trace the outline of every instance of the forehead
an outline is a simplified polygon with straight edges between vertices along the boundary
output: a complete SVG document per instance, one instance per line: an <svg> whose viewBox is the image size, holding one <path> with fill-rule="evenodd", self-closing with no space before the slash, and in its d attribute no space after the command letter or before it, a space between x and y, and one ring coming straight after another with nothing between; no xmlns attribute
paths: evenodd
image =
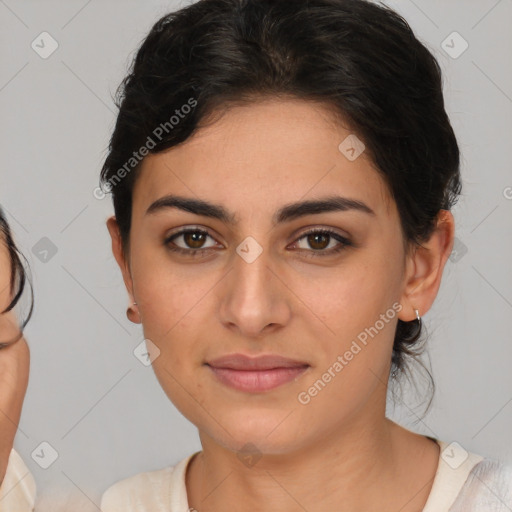
<svg viewBox="0 0 512 512"><path fill-rule="evenodd" d="M339 147L346 140L353 141L354 134L346 123L342 123L332 115L328 108L317 103L291 99L270 99L246 105L233 107L225 112L212 123L200 129L184 143L160 153L145 156L133 192L133 208L141 213L155 200L166 194L180 194L229 204L234 211L276 210L284 203L324 196L335 193L361 200L370 205L376 212L388 214L391 199L385 184L367 153L363 152L353 161Z"/></svg>

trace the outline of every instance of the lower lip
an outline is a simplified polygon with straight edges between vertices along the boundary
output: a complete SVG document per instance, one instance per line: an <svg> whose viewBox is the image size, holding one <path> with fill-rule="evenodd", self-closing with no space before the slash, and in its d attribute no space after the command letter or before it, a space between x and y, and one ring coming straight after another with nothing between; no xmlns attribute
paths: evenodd
<svg viewBox="0 0 512 512"><path fill-rule="evenodd" d="M224 368L218 368L207 365L214 373L221 382L231 387L242 391L256 393L270 390L289 382L300 376L309 367L278 368L266 370L236 370Z"/></svg>

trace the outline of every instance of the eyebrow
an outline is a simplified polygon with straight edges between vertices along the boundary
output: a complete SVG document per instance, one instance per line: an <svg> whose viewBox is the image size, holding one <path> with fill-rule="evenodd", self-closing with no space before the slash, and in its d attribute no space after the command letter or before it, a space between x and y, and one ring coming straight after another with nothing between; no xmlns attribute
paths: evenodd
<svg viewBox="0 0 512 512"><path fill-rule="evenodd" d="M325 198L298 202L288 204L279 209L274 215L272 220L274 225L291 221L307 215L338 211L346 211L353 210L376 216L375 212L367 205L363 202L359 200L338 196L330 196ZM227 224L234 225L238 223L236 215L226 210L223 206L211 203L204 200L172 195L168 195L158 199L151 204L146 211L145 215L152 214L165 210L174 208L189 212L198 215L216 219L221 221Z"/></svg>

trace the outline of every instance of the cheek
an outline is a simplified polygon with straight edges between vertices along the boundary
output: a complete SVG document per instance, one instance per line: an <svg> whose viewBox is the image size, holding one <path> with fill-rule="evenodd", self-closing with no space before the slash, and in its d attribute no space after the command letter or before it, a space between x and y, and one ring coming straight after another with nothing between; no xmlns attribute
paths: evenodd
<svg viewBox="0 0 512 512"><path fill-rule="evenodd" d="M169 355L169 364L175 367L182 367L195 352L195 340L205 340L197 334L204 328L205 308L218 280L212 273L198 272L199 266L191 265L187 267L173 263L165 255L145 254L141 251L132 258L132 273L134 289L142 319L145 337L155 343L165 357L172 352L172 360Z"/></svg>
<svg viewBox="0 0 512 512"><path fill-rule="evenodd" d="M298 403L303 404L304 397L310 400L307 410L311 417L338 416L338 420L357 408L386 380L387 367L391 360L393 340L397 319L397 311L393 308L393 304L397 305L389 291L388 277L382 273L382 267L352 267L351 272L342 273L329 280L328 292L324 292L308 284L309 290L304 289L322 322L316 320L308 325L307 339L315 340L315 350L309 347L310 352L315 358L315 367L313 372L301 382L300 388L301 396L297 395Z"/></svg>
<svg viewBox="0 0 512 512"><path fill-rule="evenodd" d="M302 280L302 297L313 312L312 321L308 326L310 339L314 339L323 356L318 361L317 374L323 374L337 361L338 355L343 357L343 378L337 381L349 379L352 383L368 378L370 368L376 374L381 374L390 360L399 307L400 255L393 256L391 251L376 248L359 253L358 259L332 270L327 276L313 280Z"/></svg>
<svg viewBox="0 0 512 512"><path fill-rule="evenodd" d="M341 266L313 279L302 279L297 282L297 295L318 319L321 320L326 331L345 337L354 334L354 330L358 330L367 326L369 322L373 322L391 306L396 297L394 277L394 270L382 259L369 258L369 260Z"/></svg>

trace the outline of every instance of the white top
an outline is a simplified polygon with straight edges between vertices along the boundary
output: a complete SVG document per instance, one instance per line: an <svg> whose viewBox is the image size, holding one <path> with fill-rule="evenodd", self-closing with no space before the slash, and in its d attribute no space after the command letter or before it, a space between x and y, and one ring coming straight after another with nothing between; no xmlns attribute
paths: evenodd
<svg viewBox="0 0 512 512"><path fill-rule="evenodd" d="M425 512L510 512L512 508L512 466L499 461L464 451L462 447L456 443L449 443L434 439L440 446L440 457L431 492L423 510ZM106 490L102 497L101 512L185 512L189 511L185 478L186 470L189 462L197 452L180 461L177 465L154 471L137 474L118 482Z"/></svg>
<svg viewBox="0 0 512 512"><path fill-rule="evenodd" d="M17 452L13 448L10 453L5 476L0 487L0 512L33 512L36 493L36 485L32 475Z"/></svg>

